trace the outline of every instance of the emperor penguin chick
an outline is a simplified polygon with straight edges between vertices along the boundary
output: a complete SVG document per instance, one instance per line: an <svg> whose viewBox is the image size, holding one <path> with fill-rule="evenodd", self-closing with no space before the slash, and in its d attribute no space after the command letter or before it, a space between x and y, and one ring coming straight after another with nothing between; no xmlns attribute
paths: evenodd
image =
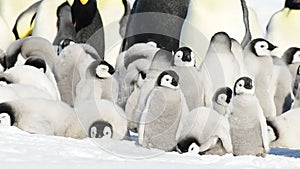
<svg viewBox="0 0 300 169"><path fill-rule="evenodd" d="M166 151L170 151L174 149L178 141L178 138L181 131L180 122L181 116L183 112L188 110L185 99L179 87L179 78L176 72L169 70L162 72L157 79L156 85L148 97L146 105L141 117L138 131L139 135L139 142L143 147L160 149Z"/></svg>
<svg viewBox="0 0 300 169"><path fill-rule="evenodd" d="M244 57L245 64L250 77L256 85L255 92L261 106L263 110L265 117L274 116L276 115L276 109L273 97L271 93L272 80L273 68L273 62L271 57L270 52L277 47L266 40L261 38L252 40L245 48L244 51L245 56Z"/></svg>
<svg viewBox="0 0 300 169"><path fill-rule="evenodd" d="M210 101L211 98L206 94L207 90L205 90L207 86L207 84L202 76L195 66L196 62L195 61L195 57L194 53L190 48L186 47L182 47L178 49L177 49L174 55L174 64L173 68L177 73L180 77L180 79L181 89L185 96L189 110L202 106L207 106L207 105Z"/></svg>
<svg viewBox="0 0 300 169"><path fill-rule="evenodd" d="M92 99L105 99L111 101L115 103L117 101L118 91L118 84L116 80L113 75L115 71L115 70L110 64L103 60L101 61L95 61L91 63L86 72L86 78L82 79L81 80L76 87L76 99L75 104L79 103L82 101Z"/></svg>
<svg viewBox="0 0 300 169"><path fill-rule="evenodd" d="M228 117L231 111L229 106L232 96L232 90L228 87L222 87L217 90L212 98L213 106L212 108L204 107L199 107L187 113L183 113L182 121L183 127L180 138L180 142L178 143L177 148L182 152L190 152L200 154L214 154L223 155L226 153L232 153L232 145L230 135L230 127Z"/></svg>
<svg viewBox="0 0 300 169"><path fill-rule="evenodd" d="M264 156L268 153L269 149L269 141L266 120L264 116L263 112L258 100L255 95L255 89L254 84L252 79L248 77L240 77L236 82L234 86L234 96L232 99L232 112L229 117L231 138L233 147L233 155L247 155Z"/></svg>

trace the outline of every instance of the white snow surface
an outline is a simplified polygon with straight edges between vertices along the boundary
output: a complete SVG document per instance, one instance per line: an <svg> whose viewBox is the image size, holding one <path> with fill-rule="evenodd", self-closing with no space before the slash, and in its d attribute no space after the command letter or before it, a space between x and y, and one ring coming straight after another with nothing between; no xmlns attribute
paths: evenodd
<svg viewBox="0 0 300 169"><path fill-rule="evenodd" d="M135 141L118 141L110 139L86 139L80 140L55 136L51 136L32 134L22 131L15 127L0 127L0 157L1 161L0 166L1 169L86 169L97 169L101 168L110 169L120 168L139 169L141 168L146 169L160 168L164 169L168 168L177 169L187 168L188 169L241 169L265 169L286 168L293 169L300 168L300 155L299 151L295 151L299 158L287 157L268 154L265 158L252 156L242 156L234 157L231 153L223 156L213 155L200 155L185 153L187 154L179 154L175 152L165 152L154 149L146 149L137 145Z"/></svg>

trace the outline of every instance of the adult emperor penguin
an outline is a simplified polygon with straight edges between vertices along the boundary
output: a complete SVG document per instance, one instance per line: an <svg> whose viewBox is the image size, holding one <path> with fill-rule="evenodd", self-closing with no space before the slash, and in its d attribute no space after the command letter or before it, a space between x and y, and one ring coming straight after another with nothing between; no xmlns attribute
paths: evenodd
<svg viewBox="0 0 300 169"><path fill-rule="evenodd" d="M281 57L282 55L289 47L294 46L300 46L300 39L299 41L300 34L298 30L300 29L300 24L298 21L298 19L300 15L300 1L296 0L286 0L284 8L274 14L273 15L270 20L267 27L267 34L266 36L269 41L277 45L278 45L278 49L271 53L276 56Z"/></svg>
<svg viewBox="0 0 300 169"><path fill-rule="evenodd" d="M54 0L56 1L50 0L43 0L39 6L37 11L36 18L34 22L34 27L32 33L33 36L39 36L44 38L51 42L53 42L57 33L57 27L56 29L57 19L56 15L57 11L57 8L67 0Z"/></svg>
<svg viewBox="0 0 300 169"><path fill-rule="evenodd" d="M115 70L110 64L103 60L101 61L95 61L91 63L86 72L86 78L82 79L79 82L76 87L76 93L75 104L80 104L81 101L92 99L105 99L115 103L117 102L118 92L118 83L116 79L115 79L113 75L115 71Z"/></svg>
<svg viewBox="0 0 300 169"><path fill-rule="evenodd" d="M24 38L28 36L31 36L33 30L35 17L36 17L37 10L41 2L42 1L39 1L33 4L21 13L18 17L15 22L15 24L12 30L14 34L16 39Z"/></svg>
<svg viewBox="0 0 300 169"><path fill-rule="evenodd" d="M247 77L240 77L236 82L234 86L234 96L232 99L232 112L229 117L230 127L230 132L233 148L233 155L249 155L264 156L269 150L269 141L267 127L266 119L263 112L258 100L255 95L255 89L254 82L251 78Z"/></svg>
<svg viewBox="0 0 300 169"><path fill-rule="evenodd" d="M217 0L191 0L189 6L188 13L182 29L180 40L181 42L181 46L188 46L195 51L201 60L205 57L205 53L209 46L209 41L214 34L221 31L228 33L230 37L236 39L244 47L251 39L251 33L249 23L249 13L246 5L245 0L232 0L224 2L221 2ZM218 23L211 21L218 20Z"/></svg>
<svg viewBox="0 0 300 169"><path fill-rule="evenodd" d="M292 76L287 66L282 59L279 58L275 56L272 56L273 64L272 83L271 88L271 92L274 97L274 101L276 106L276 116L278 116L283 113L287 111L291 108L293 101L294 96L292 92L293 81L294 81Z"/></svg>
<svg viewBox="0 0 300 169"><path fill-rule="evenodd" d="M95 138L107 137L115 139L120 140L124 139L127 133L127 120L124 112L119 106L112 102L104 99L95 99L93 100L84 100L79 104L74 107L77 116L79 120L86 132L90 137Z"/></svg>
<svg viewBox="0 0 300 169"><path fill-rule="evenodd" d="M0 106L0 115L10 115L6 117L9 118L11 122L10 124L30 133L52 135L69 137L78 138L83 138L87 137L87 136L78 120L76 115L73 109L65 103L51 100L41 99L30 99L26 98L28 99L23 99L1 103Z"/></svg>
<svg viewBox="0 0 300 169"><path fill-rule="evenodd" d="M180 141L177 145L180 151L192 151L198 154L215 154L222 155L226 153L232 153L232 147L230 135L230 127L229 123L228 118L231 112L229 104L230 104L232 96L232 90L228 87L222 87L217 90L212 98L213 106L212 108L206 107L200 107L196 108L189 112L183 114L182 118L183 128L181 134Z"/></svg>
<svg viewBox="0 0 300 169"><path fill-rule="evenodd" d="M123 51L126 50L134 44L136 43L143 42L145 43L151 41L155 42L159 47L174 51L179 48L179 40L182 27L184 20L186 16L189 2L189 0L183 0L175 1L171 2L167 0L163 0L158 2L145 0L139 0L135 1L128 21L126 35L123 48Z"/></svg>
<svg viewBox="0 0 300 169"><path fill-rule="evenodd" d="M282 114L279 116L268 119L268 127L271 140L270 146L275 147L281 147L293 149L300 149L299 141L300 137L300 133L298 129L300 115L299 113L300 109L298 108L287 111L286 113Z"/></svg>
<svg viewBox="0 0 300 169"><path fill-rule="evenodd" d="M293 77L294 80L297 73L298 66L300 65L300 48L296 47L290 47L290 48L286 50L282 56L283 61L286 63Z"/></svg>
<svg viewBox="0 0 300 169"><path fill-rule="evenodd" d="M181 86L181 89L185 96L189 110L202 106L207 106L210 101L207 101L211 99L210 97L209 99L206 88L206 84L207 84L204 79L200 74L195 66L195 56L193 52L190 48L186 47L181 47L175 51L173 64L174 64L173 68L179 76L180 77L180 81L179 82Z"/></svg>
<svg viewBox="0 0 300 169"><path fill-rule="evenodd" d="M245 48L244 51L245 56L244 57L245 64L250 77L251 77L256 85L256 95L266 117L272 116L276 116L276 109L273 97L271 91L272 84L273 62L271 57L270 52L277 47L272 44L267 40L260 38L252 40Z"/></svg>
<svg viewBox="0 0 300 169"><path fill-rule="evenodd" d="M143 147L152 148L157 148L166 151L171 151L176 147L181 131L180 121L182 116L183 112L188 112L188 108L186 104L185 98L180 89L179 81L179 77L176 72L170 70L166 70L161 73L157 79L156 86L151 92L147 100L147 103L143 112L141 116L138 130L139 138L139 142Z"/></svg>
<svg viewBox="0 0 300 169"><path fill-rule="evenodd" d="M58 17L57 24L57 29L58 31L56 36L53 42L53 45L60 45L60 44L63 40L68 39L74 41L76 41L76 33L75 28L73 25L72 18L71 7L68 2L66 2L64 3L58 7L57 12L57 19Z"/></svg>
<svg viewBox="0 0 300 169"><path fill-rule="evenodd" d="M231 40L227 33L223 32L217 32L211 39L210 45L208 49L207 53L204 59L200 68L200 71L204 71L206 70L209 75L212 85L212 93L213 93L219 88L223 86L225 86L232 87L237 78L240 77L240 69L239 64L237 60L233 54L231 50Z"/></svg>

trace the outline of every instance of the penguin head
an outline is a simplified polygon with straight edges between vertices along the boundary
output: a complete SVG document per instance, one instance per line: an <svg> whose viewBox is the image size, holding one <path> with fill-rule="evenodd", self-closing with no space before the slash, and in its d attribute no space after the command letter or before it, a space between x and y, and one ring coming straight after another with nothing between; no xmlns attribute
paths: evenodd
<svg viewBox="0 0 300 169"><path fill-rule="evenodd" d="M248 77L242 77L240 78L239 78L236 82L234 86L234 95L240 95L244 94L249 95L254 95L255 93L255 87L252 79Z"/></svg>
<svg viewBox="0 0 300 169"><path fill-rule="evenodd" d="M285 8L296 9L300 9L300 0L286 0L285 3Z"/></svg>
<svg viewBox="0 0 300 169"><path fill-rule="evenodd" d="M112 76L114 74L115 70L112 65L111 65L107 62L103 60L102 60L96 68L95 71L98 78L103 79L108 78Z"/></svg>
<svg viewBox="0 0 300 169"><path fill-rule="evenodd" d="M221 87L223 88L219 88L215 93L213 99L213 101L220 105L225 106L229 104L231 100L232 96L232 92L233 93L231 89L228 87Z"/></svg>
<svg viewBox="0 0 300 169"><path fill-rule="evenodd" d="M1 103L0 106L0 126L3 125L7 126L11 126L15 123L15 119L13 109L10 104L5 103Z"/></svg>
<svg viewBox="0 0 300 169"><path fill-rule="evenodd" d="M210 43L213 44L214 44L214 48L216 48L220 47L225 48L229 50L231 49L231 39L227 33L225 32L218 32L214 34L211 39Z"/></svg>
<svg viewBox="0 0 300 169"><path fill-rule="evenodd" d="M175 51L174 58L174 64L175 66L188 67L194 67L195 65L195 57L193 52L190 48L186 47L182 47L180 48Z"/></svg>
<svg viewBox="0 0 300 169"><path fill-rule="evenodd" d="M46 72L46 68L47 70L46 66L47 68L45 60L39 57L35 56L33 56L29 57L25 62L25 65L27 65L35 67L38 69L42 70L45 74Z"/></svg>
<svg viewBox="0 0 300 169"><path fill-rule="evenodd" d="M187 137L182 140L177 144L176 149L179 153L188 153L186 152L193 153L199 153L199 150L200 144L196 138L192 137Z"/></svg>
<svg viewBox="0 0 300 169"><path fill-rule="evenodd" d="M178 74L174 71L170 70L165 70L167 71L164 71L158 76L157 83L158 86L165 87L172 89L178 89L179 87L179 78Z"/></svg>
<svg viewBox="0 0 300 169"><path fill-rule="evenodd" d="M64 39L59 43L57 51L57 55L59 55L64 48L70 45L76 44L75 43L75 41L71 39Z"/></svg>
<svg viewBox="0 0 300 169"><path fill-rule="evenodd" d="M89 131L89 136L92 138L103 138L101 137L108 138L112 138L113 134L113 129L110 123L109 123L105 121L97 121L95 122L90 126Z"/></svg>
<svg viewBox="0 0 300 169"><path fill-rule="evenodd" d="M290 64L296 63L300 63L300 48L296 47L291 47L285 51L282 57L285 62L285 63L289 65Z"/></svg>
<svg viewBox="0 0 300 169"><path fill-rule="evenodd" d="M191 144L188 149L188 152L194 154L199 154L200 148L200 146L196 143L195 142Z"/></svg>
<svg viewBox="0 0 300 169"><path fill-rule="evenodd" d="M276 48L277 48L277 47L273 45L273 44L266 40L261 38L256 38L258 39L255 39L250 42L251 50L255 55L259 57L260 56L270 56L270 52Z"/></svg>
<svg viewBox="0 0 300 169"><path fill-rule="evenodd" d="M97 7L97 3L96 0L74 0L74 2L71 7L72 19L72 21L75 27L76 32L80 31L80 30L88 25L92 22L94 17L98 11Z"/></svg>

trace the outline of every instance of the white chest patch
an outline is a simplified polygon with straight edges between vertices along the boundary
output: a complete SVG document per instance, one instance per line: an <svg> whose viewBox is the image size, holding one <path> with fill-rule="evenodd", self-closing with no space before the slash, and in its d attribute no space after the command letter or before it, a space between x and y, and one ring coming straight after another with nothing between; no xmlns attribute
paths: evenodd
<svg viewBox="0 0 300 169"><path fill-rule="evenodd" d="M6 113L1 113L0 116L0 126L11 126L11 120L10 116Z"/></svg>

